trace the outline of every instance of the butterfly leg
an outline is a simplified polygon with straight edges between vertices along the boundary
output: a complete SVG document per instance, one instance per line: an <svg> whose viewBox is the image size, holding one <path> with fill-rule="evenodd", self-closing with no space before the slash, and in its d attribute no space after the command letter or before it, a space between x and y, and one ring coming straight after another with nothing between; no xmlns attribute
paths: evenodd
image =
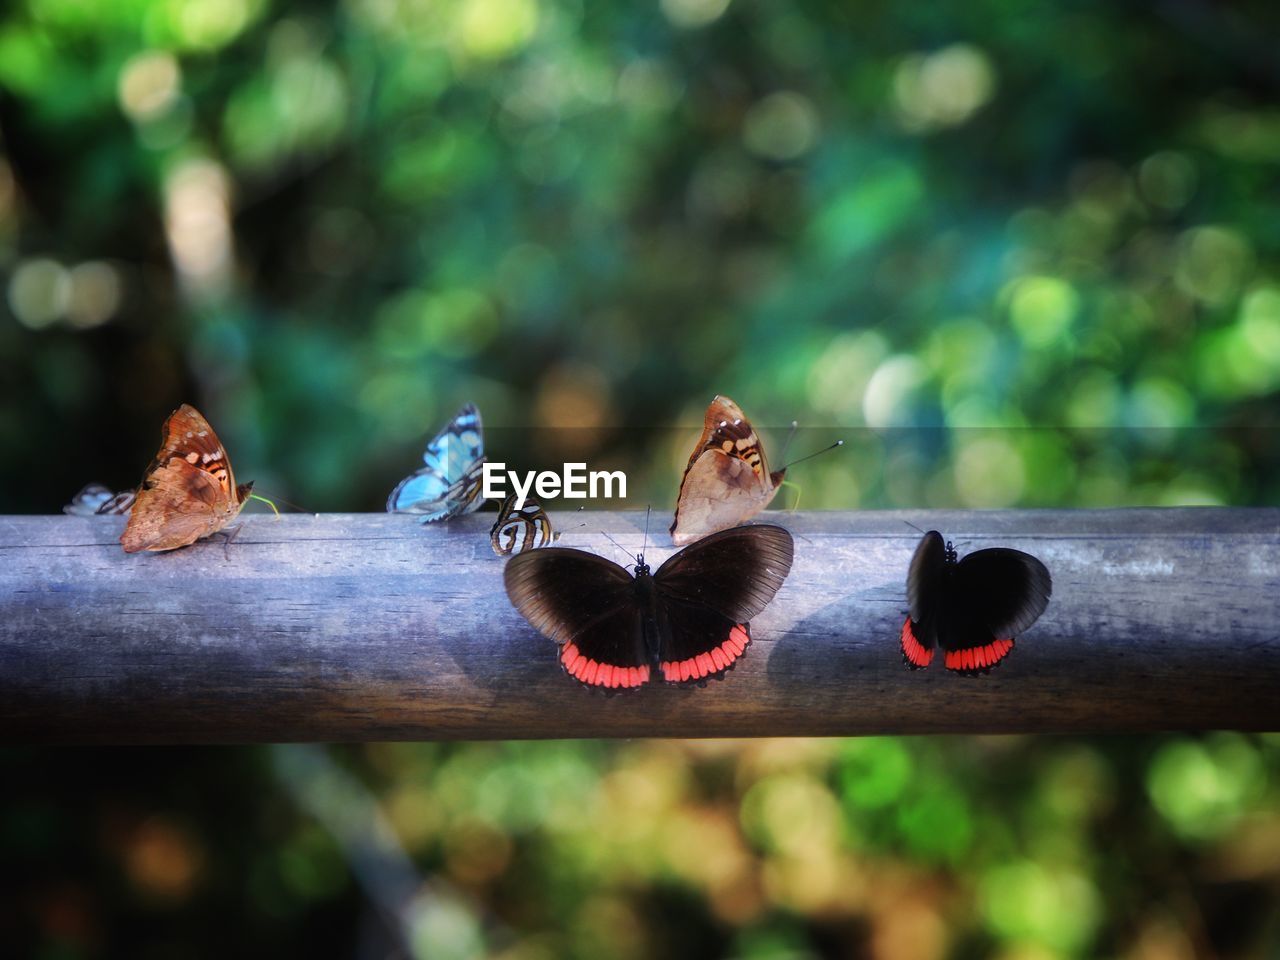
<svg viewBox="0 0 1280 960"><path fill-rule="evenodd" d="M231 559L229 549L230 545L243 527L243 523L237 523L232 527L215 532L217 536L221 536L224 541L224 558L229 563Z"/></svg>
<svg viewBox="0 0 1280 960"><path fill-rule="evenodd" d="M778 487L787 487L794 488L795 492L795 499L788 509L788 512L794 512L798 510L800 500L802 491L802 486L789 480L783 480Z"/></svg>

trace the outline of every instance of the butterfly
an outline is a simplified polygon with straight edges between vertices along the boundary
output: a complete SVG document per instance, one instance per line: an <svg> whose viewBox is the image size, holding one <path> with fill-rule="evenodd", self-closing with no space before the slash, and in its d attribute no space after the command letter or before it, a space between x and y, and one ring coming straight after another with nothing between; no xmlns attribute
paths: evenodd
<svg viewBox="0 0 1280 960"><path fill-rule="evenodd" d="M485 462L480 413L474 405L468 404L462 408L448 424L427 446L423 457L425 466L400 482L391 493L387 502L387 512L423 514L423 524L476 511L484 502L481 496L483 466Z"/></svg>
<svg viewBox="0 0 1280 960"><path fill-rule="evenodd" d="M225 450L207 420L190 405L183 404L164 422L162 446L147 469L120 541L126 552L171 550L185 546L221 530L236 517L249 497L252 484L237 485Z"/></svg>
<svg viewBox="0 0 1280 960"><path fill-rule="evenodd" d="M1029 628L1046 609L1052 592L1051 573L1037 557L1010 548L981 549L958 560L955 548L936 531L928 531L921 540L912 558L907 581L908 615L901 632L901 646L904 660L913 670L930 664L936 646L942 645L945 668L970 676L987 672L1005 658L1013 648L1015 636Z"/></svg>
<svg viewBox="0 0 1280 960"><path fill-rule="evenodd" d="M618 564L589 552L553 546L512 556L504 569L505 588L514 606L539 632L559 644L558 658L564 671L584 685L612 689L640 687L656 673L669 683L699 683L722 676L741 657L751 641L749 622L770 603L790 571L794 549L791 534L776 525L741 526L711 535L673 555L652 574L642 554L636 557L634 577Z"/></svg>
<svg viewBox="0 0 1280 960"><path fill-rule="evenodd" d="M498 517L491 529L491 543L495 553L504 556L546 546L558 538L558 534L553 534L549 517L538 502L528 497L522 507L516 508L517 496L511 493L501 505Z"/></svg>
<svg viewBox="0 0 1280 960"><path fill-rule="evenodd" d="M727 397L716 396L705 412L703 432L686 466L678 497L675 515L670 531L675 545L683 546L711 533L739 525L760 513L772 500L784 478L785 469L770 473L759 438L739 407Z"/></svg>
<svg viewBox="0 0 1280 960"><path fill-rule="evenodd" d="M127 515L132 507L135 499L135 491L129 491L114 493L106 487L97 483L90 483L75 495L70 503L63 507L63 513L70 515L82 516L107 515Z"/></svg>

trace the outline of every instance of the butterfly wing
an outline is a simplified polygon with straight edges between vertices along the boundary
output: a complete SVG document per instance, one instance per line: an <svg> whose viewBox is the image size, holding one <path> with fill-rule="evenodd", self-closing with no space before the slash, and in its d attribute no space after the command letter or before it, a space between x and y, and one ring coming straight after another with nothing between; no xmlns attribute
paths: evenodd
<svg viewBox="0 0 1280 960"><path fill-rule="evenodd" d="M662 645L659 661L664 678L670 682L695 682L722 675L742 655L750 641L749 621L770 603L790 571L795 551L792 537L784 528L768 525L735 528L714 533L670 557L654 575L658 598L658 624Z"/></svg>
<svg viewBox="0 0 1280 960"><path fill-rule="evenodd" d="M483 460L474 464L456 481L449 483L447 479L425 468L402 481L392 493L388 503L388 511L421 514L423 523L434 522L477 511L485 500L481 495L483 483Z"/></svg>
<svg viewBox="0 0 1280 960"><path fill-rule="evenodd" d="M162 447L148 468L137 494L121 542L127 552L172 550L219 531L238 514L248 493L249 486L237 487L226 452L208 422L193 407L184 404L166 420Z"/></svg>
<svg viewBox="0 0 1280 960"><path fill-rule="evenodd" d="M650 669L644 641L641 608L636 596L635 581L622 566L597 555L569 548L551 547L515 555L505 564L504 581L510 601L534 628L560 646L559 659L564 670L585 685L606 688L638 687L649 679Z"/></svg>
<svg viewBox="0 0 1280 960"><path fill-rule="evenodd" d="M92 483L85 486L63 509L64 514L83 516L127 515L133 506L135 495L133 490L113 494L110 490L101 484Z"/></svg>
<svg viewBox="0 0 1280 960"><path fill-rule="evenodd" d="M96 515L116 515L123 516L129 514L134 504L136 497L136 491L131 490L118 493L101 504L95 511Z"/></svg>
<svg viewBox="0 0 1280 960"><path fill-rule="evenodd" d="M501 506L498 517L491 529L491 544L496 554L505 556L550 545L554 541L550 519L539 503L531 498L527 499L522 507L516 508L517 497L513 494L508 496Z"/></svg>
<svg viewBox="0 0 1280 960"><path fill-rule="evenodd" d="M80 490L63 508L63 512L68 515L89 516L97 514L101 507L111 502L114 495L109 489L99 483L90 483Z"/></svg>
<svg viewBox="0 0 1280 960"><path fill-rule="evenodd" d="M446 426L427 446L423 457L426 468L444 476L458 478L475 462L484 456L481 416L475 404L465 404Z"/></svg>
<svg viewBox="0 0 1280 960"><path fill-rule="evenodd" d="M938 640L938 631L947 592L947 570L945 541L938 531L929 531L921 539L913 555L907 579L907 594L909 614L903 626L900 640L904 661L913 669L923 668L931 663Z"/></svg>
<svg viewBox="0 0 1280 960"><path fill-rule="evenodd" d="M703 431L686 464L686 472L706 449L718 446L715 438L722 424L745 421L745 416L736 403L729 398L718 395L713 398L704 414Z"/></svg>
<svg viewBox="0 0 1280 960"><path fill-rule="evenodd" d="M947 668L969 675L986 672L1003 660L1013 649L1016 636L1031 626L1046 609L1052 592L1051 576L1043 563L1027 553L1007 548L992 548L975 552L961 559L952 573L949 609L939 631L939 638L945 652L944 662Z"/></svg>
<svg viewBox="0 0 1280 960"><path fill-rule="evenodd" d="M386 508L388 512L422 512L415 509L420 504L435 504L444 500L450 487L447 477L424 468L401 480L389 495Z"/></svg>
<svg viewBox="0 0 1280 960"><path fill-rule="evenodd" d="M188 545L221 529L228 521L219 508L223 494L216 482L207 473L179 458L175 458L167 464L152 471L145 482L120 541L126 552L173 550Z"/></svg>
<svg viewBox="0 0 1280 960"><path fill-rule="evenodd" d="M687 545L711 533L740 525L768 507L782 481L785 471L770 473L758 435L731 399L717 396L705 412L703 433L686 467L678 497L676 511L670 531L676 546Z"/></svg>
<svg viewBox="0 0 1280 960"><path fill-rule="evenodd" d="M480 494L484 460L482 426L479 411L474 405L468 404L462 408L440 433L429 442L423 455L424 466L398 484L388 497L387 512L403 512L423 515L423 522L432 522L475 511L483 504Z"/></svg>
<svg viewBox="0 0 1280 960"><path fill-rule="evenodd" d="M483 484L483 469L485 461L481 458L470 465L457 483L452 486L446 498L451 510L450 516L475 512L483 505L484 499L481 495Z"/></svg>

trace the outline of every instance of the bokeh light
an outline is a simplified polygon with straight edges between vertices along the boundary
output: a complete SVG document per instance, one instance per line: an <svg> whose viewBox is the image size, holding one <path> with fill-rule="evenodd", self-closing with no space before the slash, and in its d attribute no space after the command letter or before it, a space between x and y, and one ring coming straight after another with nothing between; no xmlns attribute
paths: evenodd
<svg viewBox="0 0 1280 960"><path fill-rule="evenodd" d="M181 68L175 57L167 51L152 50L135 55L121 68L118 84L118 96L121 108L136 122L143 122L157 118L173 106L181 91Z"/></svg>
<svg viewBox="0 0 1280 960"><path fill-rule="evenodd" d="M674 25L684 28L692 28L705 26L720 17L728 7L730 0L660 0L662 11Z"/></svg>
<svg viewBox="0 0 1280 960"><path fill-rule="evenodd" d="M70 302L72 289L70 275L63 265L49 258L32 258L19 263L10 276L7 293L8 304L17 320L31 329L41 329L57 321L65 314Z"/></svg>
<svg viewBox="0 0 1280 960"><path fill-rule="evenodd" d="M763 157L776 160L790 160L801 156L813 148L819 134L819 122L815 108L804 96L790 92L778 92L769 95L751 107L744 119L744 141L749 149Z"/></svg>
<svg viewBox="0 0 1280 960"><path fill-rule="evenodd" d="M992 97L995 91L996 79L992 64L982 50L967 44L955 44L928 54L912 54L899 64L894 75L894 94L901 121L908 130L926 130L957 125L965 122Z"/></svg>
<svg viewBox="0 0 1280 960"><path fill-rule="evenodd" d="M224 169L213 160L193 159L181 163L170 173L165 186L165 223L170 252L179 275L194 294L215 295L226 292L232 278L233 241L230 222L230 181Z"/></svg>

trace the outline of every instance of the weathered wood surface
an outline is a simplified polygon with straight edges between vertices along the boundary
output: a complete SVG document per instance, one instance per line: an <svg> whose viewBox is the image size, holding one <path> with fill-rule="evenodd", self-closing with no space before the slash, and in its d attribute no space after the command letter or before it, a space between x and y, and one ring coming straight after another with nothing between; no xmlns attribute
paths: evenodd
<svg viewBox="0 0 1280 960"><path fill-rule="evenodd" d="M796 534L796 563L775 602L752 624L756 642L726 680L690 690L656 685L614 698L581 688L562 674L551 643L536 634L511 607L501 585L502 562L489 550L487 514L425 528L406 515L249 516L229 549L215 539L171 554L126 556L116 542L123 522L116 518L0 517L0 740L12 742L146 743L468 738L699 737L897 733L1132 731L1217 728L1280 729L1280 509L768 514ZM940 668L911 673L902 664L896 640L905 608L903 580L918 535L902 519L953 537L963 552L998 543L1029 550L1045 560L1054 575L1054 600L1004 664L988 677L965 680ZM639 550L644 514L591 514L588 527L568 530L562 542L623 559L598 529ZM660 520L648 557L655 566L672 551Z"/></svg>

